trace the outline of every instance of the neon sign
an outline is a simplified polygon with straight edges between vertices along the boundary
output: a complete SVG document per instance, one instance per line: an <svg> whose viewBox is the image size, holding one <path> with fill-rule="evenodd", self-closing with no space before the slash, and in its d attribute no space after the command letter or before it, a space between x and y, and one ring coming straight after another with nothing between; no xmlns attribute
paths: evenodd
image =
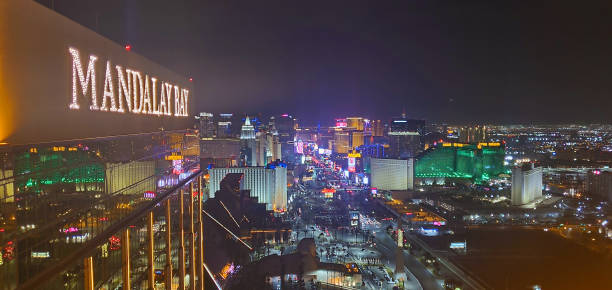
<svg viewBox="0 0 612 290"><path fill-rule="evenodd" d="M356 163L356 159L351 157L349 157L348 160L348 171L351 172L355 172L356 170L356 166L355 168Z"/></svg>
<svg viewBox="0 0 612 290"><path fill-rule="evenodd" d="M104 84L101 96L101 105L98 99L98 92L99 88L96 82L96 63L98 57L90 54L85 71L81 61L79 50L70 46L68 50L72 60L72 101L68 107L73 110L80 110L79 96L91 98L90 111L96 111L140 114L162 116L188 117L188 109L189 90L142 73L136 70L118 65L113 68L110 60L106 60L106 67Z"/></svg>
<svg viewBox="0 0 612 290"><path fill-rule="evenodd" d="M144 198L150 199L154 199L156 197L156 193L152 191L145 191L144 194Z"/></svg>

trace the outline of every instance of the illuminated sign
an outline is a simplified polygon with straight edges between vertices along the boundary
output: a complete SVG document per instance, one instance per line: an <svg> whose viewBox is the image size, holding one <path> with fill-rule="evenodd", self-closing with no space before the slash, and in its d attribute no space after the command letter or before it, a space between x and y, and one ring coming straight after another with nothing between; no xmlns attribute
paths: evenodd
<svg viewBox="0 0 612 290"><path fill-rule="evenodd" d="M294 143L295 145L295 152L299 154L303 154L304 148L304 144L302 140L297 141L299 142Z"/></svg>
<svg viewBox="0 0 612 290"><path fill-rule="evenodd" d="M355 166L356 162L356 159L351 157L352 158L348 158L348 171L351 172L355 172L356 170Z"/></svg>
<svg viewBox="0 0 612 290"><path fill-rule="evenodd" d="M348 153L347 157L348 156L350 158L358 158L362 157L361 153L356 152L354 153Z"/></svg>
<svg viewBox="0 0 612 290"><path fill-rule="evenodd" d="M74 233L79 231L79 229L75 227L70 227L66 229L63 229L63 232L66 233Z"/></svg>
<svg viewBox="0 0 612 290"><path fill-rule="evenodd" d="M82 63L80 54L78 49L71 47L68 50L72 60L72 101L69 105L69 109L80 110L79 96L86 98L91 97L90 111L94 111L141 114L161 116L188 117L188 106L189 90L159 79L131 68L124 68L119 65L112 66L110 59L106 61L105 77L101 96L101 103L98 98L101 86L96 83L96 77L97 69L96 64L98 57L94 55L90 55L85 69Z"/></svg>
<svg viewBox="0 0 612 290"><path fill-rule="evenodd" d="M50 253L48 251L42 252L33 252L35 251L31 252L31 257L34 258L48 258L50 257Z"/></svg>
<svg viewBox="0 0 612 290"><path fill-rule="evenodd" d="M149 199L154 199L156 197L156 193L152 191L146 191L145 193L144 191L143 197Z"/></svg>
<svg viewBox="0 0 612 290"><path fill-rule="evenodd" d="M335 189L331 188L324 188L322 191L323 194L324 192L324 197L327 198L333 198L334 194L336 191Z"/></svg>
<svg viewBox="0 0 612 290"><path fill-rule="evenodd" d="M178 155L175 153L170 154L172 155L165 156L165 160L172 161L178 160L182 160L183 158L183 156L182 155Z"/></svg>
<svg viewBox="0 0 612 290"><path fill-rule="evenodd" d="M336 127L345 128L347 127L347 123L346 119L336 119L336 124L335 122Z"/></svg>
<svg viewBox="0 0 612 290"><path fill-rule="evenodd" d="M498 142L482 142L478 143L478 145L479 150L482 147L498 147L502 145Z"/></svg>
<svg viewBox="0 0 612 290"><path fill-rule="evenodd" d="M450 244L450 248L453 249L465 249L466 247L466 243L464 242L451 242Z"/></svg>
<svg viewBox="0 0 612 290"><path fill-rule="evenodd" d="M445 147L463 147L467 145L468 144L460 143L442 143L442 146Z"/></svg>

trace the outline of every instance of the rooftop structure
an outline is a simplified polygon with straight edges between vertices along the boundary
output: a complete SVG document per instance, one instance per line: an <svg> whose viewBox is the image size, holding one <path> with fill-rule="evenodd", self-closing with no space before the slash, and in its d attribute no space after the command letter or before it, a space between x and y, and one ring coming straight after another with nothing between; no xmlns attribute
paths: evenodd
<svg viewBox="0 0 612 290"><path fill-rule="evenodd" d="M242 125L240 139L255 139L256 137L255 129L253 125L251 124L250 120L251 119L247 116L245 120L245 123Z"/></svg>

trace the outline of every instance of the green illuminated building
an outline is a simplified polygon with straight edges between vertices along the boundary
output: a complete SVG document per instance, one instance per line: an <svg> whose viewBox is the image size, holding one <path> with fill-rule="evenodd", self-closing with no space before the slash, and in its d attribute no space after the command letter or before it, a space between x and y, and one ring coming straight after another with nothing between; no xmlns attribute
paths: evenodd
<svg viewBox="0 0 612 290"><path fill-rule="evenodd" d="M445 143L425 151L415 162L415 178L432 178L436 179L441 178L449 178L470 179L477 183L488 180L501 174L508 174L509 170L504 166L505 150L503 144L495 143L463 144L459 143Z"/></svg>
<svg viewBox="0 0 612 290"><path fill-rule="evenodd" d="M33 192L39 192L43 191L47 188L63 187L70 190L79 191L102 191L105 178L104 164L95 162L96 158L92 158L89 152L81 150L75 147L53 147L48 149L41 149L40 153L37 149L33 148L28 152L16 156L15 161L15 176L22 176L16 178L16 187L22 190Z"/></svg>

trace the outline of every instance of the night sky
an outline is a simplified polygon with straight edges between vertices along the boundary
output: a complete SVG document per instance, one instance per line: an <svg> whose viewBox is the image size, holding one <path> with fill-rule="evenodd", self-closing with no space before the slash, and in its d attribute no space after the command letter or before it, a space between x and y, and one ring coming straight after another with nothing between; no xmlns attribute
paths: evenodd
<svg viewBox="0 0 612 290"><path fill-rule="evenodd" d="M268 114L293 113L305 123L328 122L333 118L354 115L386 119L400 114L404 107L409 117L438 121L479 123L572 122L612 122L612 1L326 1L172 1L166 0L128 1L54 0L53 7L59 12L121 44L130 43L135 51L181 74L193 77L196 88L196 111L264 113ZM52 0L39 0L50 8Z"/></svg>

